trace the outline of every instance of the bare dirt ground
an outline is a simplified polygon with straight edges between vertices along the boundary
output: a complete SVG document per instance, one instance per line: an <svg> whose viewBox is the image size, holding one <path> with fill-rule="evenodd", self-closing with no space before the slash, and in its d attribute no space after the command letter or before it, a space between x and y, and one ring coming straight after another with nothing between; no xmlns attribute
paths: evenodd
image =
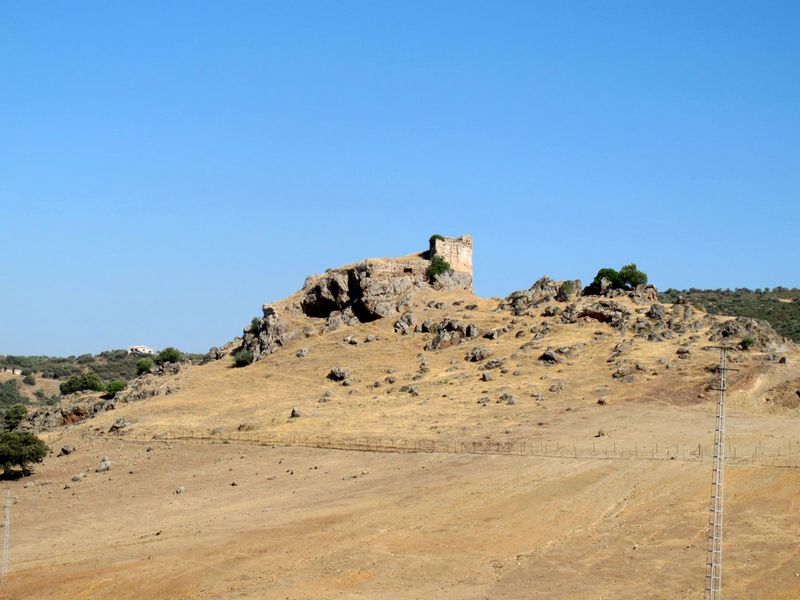
<svg viewBox="0 0 800 600"><path fill-rule="evenodd" d="M476 598L702 598L705 529L709 488L709 464L666 461L543 459L525 457L375 453L245 446L77 439L78 450L71 456L48 459L27 488L15 483L12 528L12 572L3 598L198 598ZM800 583L798 500L800 481L797 470L765 467L730 467L727 481L726 598L796 598ZM102 455L115 463L110 472L93 473ZM82 482L71 482L68 474L88 473Z"/></svg>
<svg viewBox="0 0 800 600"><path fill-rule="evenodd" d="M596 323L554 324L546 339L531 340L531 330L543 325L540 317L521 317L513 324L492 299L466 298L480 307L415 308L420 319L454 315L486 330L511 324L509 332L494 340L481 339L433 352L423 351L425 336L395 334L388 319L299 340L263 361L242 369L230 369L230 359L186 369L170 381L176 392L126 404L48 439L55 450L70 442L78 448L71 456L49 456L31 478L8 483L14 495L10 583L0 588L0 598L129 599L531 599L702 598L705 569L705 538L710 490L710 463L683 460L686 450L713 441L713 366L718 358L703 331L656 343L633 338ZM729 599L797 599L800 589L800 469L775 467L731 464L726 473L725 595ZM132 421L127 431L146 436L179 429L309 436L366 436L416 439L506 441L598 447L676 448L674 460L381 453L247 445L124 440L105 433L119 416ZM798 351L790 346L786 365L754 352L738 354L731 384L728 439L738 458L800 452L798 411L767 401L772 391L800 379ZM481 366L464 360L466 351L481 343L505 364L484 381ZM613 377L608 357L618 342L627 344L622 358L642 364L628 382ZM537 359L547 346L573 348L563 362L549 367ZM344 386L325 377L333 366L351 369L354 385ZM113 460L110 472L94 472L103 455ZM675 357L680 346L692 348L688 359ZM288 418L292 407L300 408L301 418ZM357 346L343 340L348 334L359 337ZM295 356L301 346L310 349L306 357Z"/></svg>

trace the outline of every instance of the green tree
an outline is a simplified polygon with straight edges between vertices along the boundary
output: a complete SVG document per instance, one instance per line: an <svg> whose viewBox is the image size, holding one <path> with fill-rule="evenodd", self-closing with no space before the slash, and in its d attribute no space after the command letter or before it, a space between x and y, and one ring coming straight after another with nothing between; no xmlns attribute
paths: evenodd
<svg viewBox="0 0 800 600"><path fill-rule="evenodd" d="M234 366L238 368L246 366L253 362L253 354L248 350L243 348L238 351L234 354Z"/></svg>
<svg viewBox="0 0 800 600"><path fill-rule="evenodd" d="M91 372L87 372L71 377L67 382L61 383L60 388L61 394L65 395L75 393L81 391L102 391L105 389L102 381L97 374Z"/></svg>
<svg viewBox="0 0 800 600"><path fill-rule="evenodd" d="M155 359L155 363L161 365L168 362L171 363L180 363L183 359L183 353L179 350L173 347L167 347L159 352Z"/></svg>
<svg viewBox="0 0 800 600"><path fill-rule="evenodd" d="M599 290L601 280L604 279L608 280L613 288L621 287L621 280L619 272L612 268L600 268L593 281L593 285L596 284Z"/></svg>
<svg viewBox="0 0 800 600"><path fill-rule="evenodd" d="M28 373L28 374L24 376L22 380L24 384L32 386L36 384L36 380L32 373Z"/></svg>
<svg viewBox="0 0 800 600"><path fill-rule="evenodd" d="M636 263L631 263L621 268L619 272L619 278L620 284L624 287L636 288L639 285L643 285L647 283L648 279L646 274L638 269Z"/></svg>
<svg viewBox="0 0 800 600"><path fill-rule="evenodd" d="M446 272L450 269L450 265L445 259L438 255L433 256L427 269L426 273L429 279L433 279L437 275L442 274Z"/></svg>
<svg viewBox="0 0 800 600"><path fill-rule="evenodd" d="M150 372L153 367L153 361L150 357L145 357L138 360L136 364L136 370L137 376Z"/></svg>
<svg viewBox="0 0 800 600"><path fill-rule="evenodd" d="M251 321L249 329L250 333L258 333L259 330L261 326L262 320L258 317L253 317Z"/></svg>
<svg viewBox="0 0 800 600"><path fill-rule="evenodd" d="M10 430L15 430L18 426L27 415L27 408L21 404L16 404L6 409L3 419L5 429Z"/></svg>
<svg viewBox="0 0 800 600"><path fill-rule="evenodd" d="M24 476L30 474L29 464L34 463L41 463L49 449L43 441L30 432L26 431L12 431L0 433L0 463L6 472L10 471L12 467L19 466L22 470Z"/></svg>

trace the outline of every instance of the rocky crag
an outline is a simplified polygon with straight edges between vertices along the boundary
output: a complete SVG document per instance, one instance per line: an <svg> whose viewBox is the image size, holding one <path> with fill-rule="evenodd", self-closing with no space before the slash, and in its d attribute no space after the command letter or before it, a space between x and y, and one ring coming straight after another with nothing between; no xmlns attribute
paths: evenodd
<svg viewBox="0 0 800 600"><path fill-rule="evenodd" d="M472 238L466 235L458 238L432 237L428 251L395 259L370 259L328 271L321 275L309 276L300 292L285 301L262 307L263 316L256 328L250 327L243 332L241 347L250 351L256 361L262 359L291 341L305 335L331 332L343 326L369 322L408 311L417 292L428 289L472 291ZM432 259L438 255L451 266L446 272L430 275L429 270ZM312 322L298 323L298 317L308 317ZM218 356L217 348L212 350L213 355Z"/></svg>

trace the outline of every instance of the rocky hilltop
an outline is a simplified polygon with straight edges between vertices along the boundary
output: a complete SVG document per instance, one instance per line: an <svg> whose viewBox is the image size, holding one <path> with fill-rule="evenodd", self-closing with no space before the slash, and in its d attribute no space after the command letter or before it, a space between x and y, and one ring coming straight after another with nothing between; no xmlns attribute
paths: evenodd
<svg viewBox="0 0 800 600"><path fill-rule="evenodd" d="M263 306L263 315L228 345L210 350L205 366L166 365L134 381L111 401L91 394L66 398L61 406L44 408L32 416L37 429L58 427L136 404L179 408L183 399L205 398L212 390L231 401L222 414L206 411L184 416L199 426L214 428L231 419L273 423L295 409L318 416L292 429L345 427L358 403L374 404L384 416L403 410L408 398L424 397L428 416L440 415L440 432L475 417L467 406L498 401L517 404L514 415L495 415L507 427L516 423L519 435L531 435L530 426L545 401L580 405L599 401L657 399L680 403L699 403L711 398L717 353L713 346L722 342L741 349L730 360L749 364L744 371L775 375L775 391L764 396L776 399L758 409L774 411L794 407L791 391L800 390L800 382L788 368L798 348L760 320L711 316L680 298L671 304L660 303L652 284L624 290L604 286L584 288L579 280L556 281L546 276L502 299L479 298L472 293L472 240L468 235L457 238L433 237L427 251L393 259L369 259L307 277L302 289L287 299ZM242 350L250 351L254 364L234 370L232 356ZM373 415L361 414L355 431L378 427ZM458 385L459 410L444 391L451 385ZM448 267L434 274L430 268L437 256L444 258ZM500 424L482 418L480 427L491 431ZM349 399L345 406L332 401L344 395ZM742 386L749 381L742 372Z"/></svg>
<svg viewBox="0 0 800 600"><path fill-rule="evenodd" d="M301 292L282 302L262 307L263 317L257 327L251 327L243 332L242 347L250 351L257 361L302 335L331 332L343 326L369 322L407 311L411 308L416 294L421 290L457 290L472 291L472 238L468 235L456 238L432 237L427 251L395 259L368 259L354 264L332 269L321 275L308 276ZM430 268L435 256L445 260L448 268L442 273L431 273ZM308 317L311 321L298 321L298 317Z"/></svg>

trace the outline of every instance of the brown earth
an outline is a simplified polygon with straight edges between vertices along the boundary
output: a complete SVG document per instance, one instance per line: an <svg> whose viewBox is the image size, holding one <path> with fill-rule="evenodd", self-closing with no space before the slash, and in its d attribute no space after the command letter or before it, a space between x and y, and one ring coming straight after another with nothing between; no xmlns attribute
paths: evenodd
<svg viewBox="0 0 800 600"><path fill-rule="evenodd" d="M511 329L495 340L479 338L443 350L423 351L430 334L399 335L388 318L297 340L262 361L241 369L231 369L230 358L185 369L173 379L178 392L124 405L66 431L48 434L54 449L71 442L78 449L67 457L48 456L32 478L8 483L14 495L10 575L4 598L347 599L701 598L704 584L705 538L711 464L692 460L699 444L707 454L714 428L714 366L719 359L704 330L653 343L590 320L568 325L538 315L513 318L493 301L458 292L426 292L415 298L415 322L453 317L479 326L482 333L506 325ZM756 352L735 353L727 424L732 462L726 473L725 598L800 598L800 469L779 467L800 461L797 410L764 401L771 391L800 378L800 352L786 345L787 365ZM368 452L117 438L104 433L119 416L131 420L130 437L183 431L291 435L304 439L327 436L465 442L506 441L581 449L581 457L555 457ZM481 365L464 359L475 345L486 346L504 365L483 382ZM611 348L622 340L626 346L620 360L640 364L628 382L612 377ZM572 349L559 364L549 366L537 359L547 347ZM350 369L353 385L344 386L325 377L333 366ZM531 331L547 320L552 328L545 338L533 341ZM111 472L93 472L104 455L113 461ZM611 448L637 451L618 459ZM692 352L683 360L675 352L686 345ZM429 301L445 302L444 308L427 308ZM646 308L618 299L632 311ZM295 406L302 417L288 417Z"/></svg>

